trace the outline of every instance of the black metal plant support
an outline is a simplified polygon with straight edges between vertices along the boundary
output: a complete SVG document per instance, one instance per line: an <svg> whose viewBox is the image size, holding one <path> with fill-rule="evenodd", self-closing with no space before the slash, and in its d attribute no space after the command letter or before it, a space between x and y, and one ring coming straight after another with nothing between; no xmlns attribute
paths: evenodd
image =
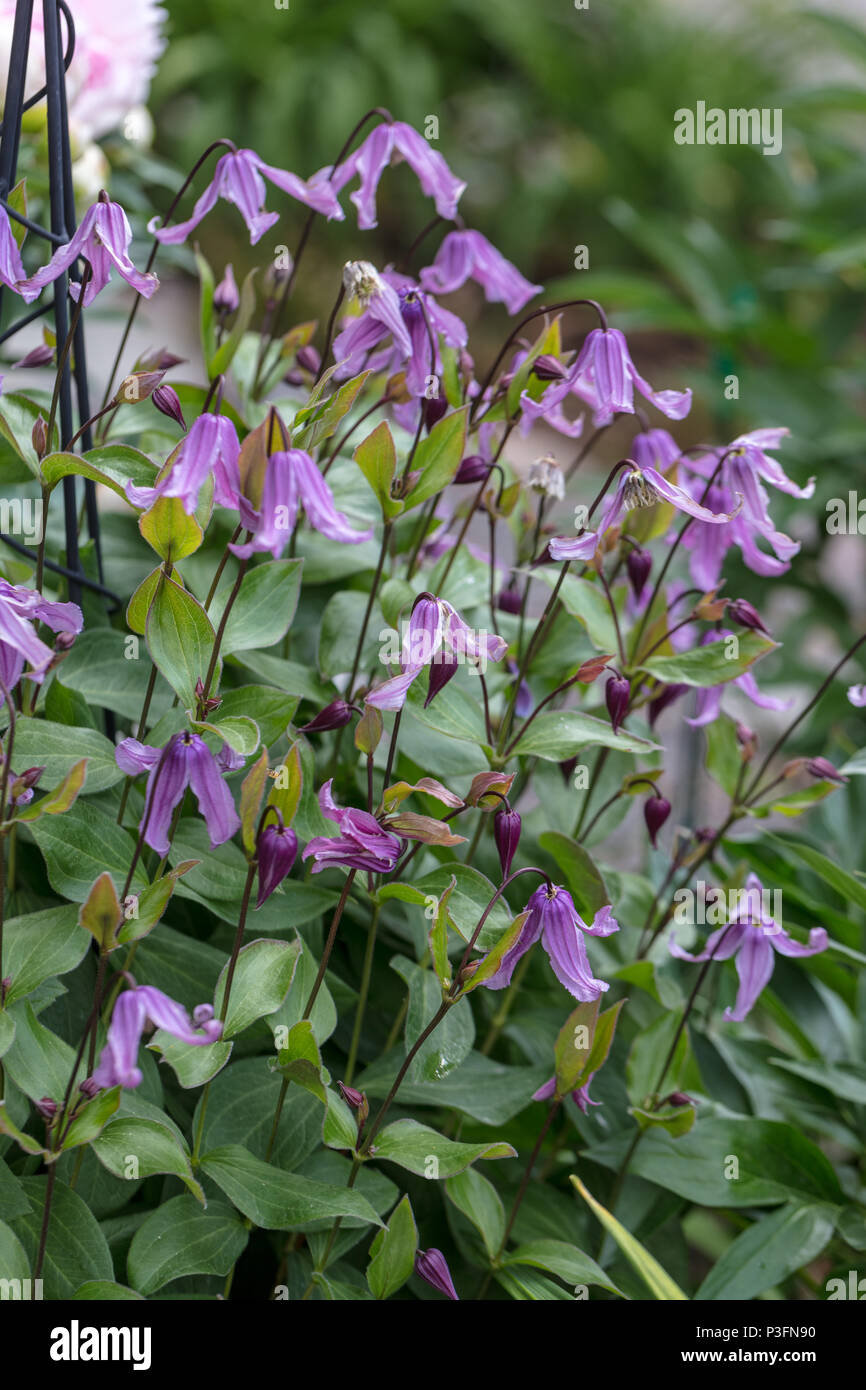
<svg viewBox="0 0 866 1390"><path fill-rule="evenodd" d="M74 22L66 0L42 0L46 85L26 101L24 95L35 0L17 0L0 137L0 202L11 218L48 243L51 251L70 240L76 228L65 79L75 48ZM47 107L47 140L49 175L50 230L22 215L9 205L9 193L15 187L23 113L45 99ZM105 595L95 484L84 479L84 501L88 533L94 543L99 583L85 574L80 562L76 479L70 475L63 480L66 566L46 560L46 567L67 577L70 598L79 603L83 586ZM73 409L73 384L78 425L91 419L83 326L80 318L74 330L72 349L60 369L58 412L61 448L67 448L76 430ZM52 313L58 354L66 341L69 327L68 272L54 280L53 295L0 332L0 345L43 314ZM16 551L35 558L30 550L12 537L0 534L0 539ZM82 452L93 446L89 426L81 435ZM69 269L80 280L75 265Z"/></svg>

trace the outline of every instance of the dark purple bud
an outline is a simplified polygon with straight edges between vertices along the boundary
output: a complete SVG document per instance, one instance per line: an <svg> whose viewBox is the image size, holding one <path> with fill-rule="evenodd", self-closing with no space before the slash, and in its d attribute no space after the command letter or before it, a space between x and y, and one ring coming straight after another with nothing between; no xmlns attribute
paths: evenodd
<svg viewBox="0 0 866 1390"><path fill-rule="evenodd" d="M48 445L47 423L44 417L40 414L34 424L31 433L31 439L33 447L40 461L43 459L47 451Z"/></svg>
<svg viewBox="0 0 866 1390"><path fill-rule="evenodd" d="M534 362L532 366L533 373L539 380L546 381L562 380L567 374L561 363L551 354L541 354Z"/></svg>
<svg viewBox="0 0 866 1390"><path fill-rule="evenodd" d="M285 383L291 386L298 387L303 386L305 382L305 375L300 369L293 369L286 373L283 379Z"/></svg>
<svg viewBox="0 0 866 1390"><path fill-rule="evenodd" d="M631 548L627 556L626 567L628 575L635 597L639 599L642 593L652 568L652 556L649 551L638 548Z"/></svg>
<svg viewBox="0 0 866 1390"><path fill-rule="evenodd" d="M651 728L666 708L682 696L690 687L684 684L671 684L664 687L660 693L648 705L648 717Z"/></svg>
<svg viewBox="0 0 866 1390"><path fill-rule="evenodd" d="M820 756L806 761L806 771L816 779L829 781L841 785L847 783L849 779L845 776L826 758Z"/></svg>
<svg viewBox="0 0 866 1390"><path fill-rule="evenodd" d="M338 1081L338 1087L344 1101L353 1108L360 1109L365 1101L365 1097L363 1093L345 1084L341 1081Z"/></svg>
<svg viewBox="0 0 866 1390"><path fill-rule="evenodd" d="M54 361L54 348L46 344L41 344L31 350L22 358L13 364L13 369L37 368L49 365Z"/></svg>
<svg viewBox="0 0 866 1390"><path fill-rule="evenodd" d="M415 1273L438 1291L453 1301L459 1301L445 1258L440 1250L432 1248L427 1251L417 1251L415 1257Z"/></svg>
<svg viewBox="0 0 866 1390"><path fill-rule="evenodd" d="M94 1078L90 1077L82 1081L79 1085L78 1089L87 1099L91 1099L97 1095L101 1088Z"/></svg>
<svg viewBox="0 0 866 1390"><path fill-rule="evenodd" d="M576 756L570 759L562 761L558 765L566 785L570 785L573 773L578 764L578 757Z"/></svg>
<svg viewBox="0 0 866 1390"><path fill-rule="evenodd" d="M45 1096L34 1102L35 1107L40 1115L49 1122L54 1117L57 1112L58 1107L56 1102L51 1097Z"/></svg>
<svg viewBox="0 0 866 1390"><path fill-rule="evenodd" d="M60 652L64 653L70 650L74 645L76 638L76 634L71 632L60 632L55 636L54 647L55 652Z"/></svg>
<svg viewBox="0 0 866 1390"><path fill-rule="evenodd" d="M300 728L300 732L323 732L342 728L350 722L354 712L352 706L342 699L338 698L332 702L322 710L310 721Z"/></svg>
<svg viewBox="0 0 866 1390"><path fill-rule="evenodd" d="M260 907L286 877L291 869L296 857L298 846L297 838L292 828L283 826L281 817L279 823L266 825L258 839L256 852L258 863L259 886L256 907Z"/></svg>
<svg viewBox="0 0 866 1390"><path fill-rule="evenodd" d="M627 711L630 697L630 682L622 676L611 675L606 683L605 692L606 704L614 733L617 733Z"/></svg>
<svg viewBox="0 0 866 1390"><path fill-rule="evenodd" d="M186 433L187 427L182 411L180 400L174 388L169 385L162 384L156 387L151 395L152 402L160 412L176 421Z"/></svg>
<svg viewBox="0 0 866 1390"><path fill-rule="evenodd" d="M522 604L522 596L519 591L512 589L503 589L498 594L496 600L496 606L499 610L516 615L520 613Z"/></svg>
<svg viewBox="0 0 866 1390"><path fill-rule="evenodd" d="M671 804L665 797L653 795L644 803L644 815L652 846L657 849L656 837L659 831L668 818L671 812Z"/></svg>
<svg viewBox="0 0 866 1390"><path fill-rule="evenodd" d="M15 778L12 785L12 794L15 799L19 798L25 791L30 790L38 784L45 770L45 766L36 766L27 769Z"/></svg>
<svg viewBox="0 0 866 1390"><path fill-rule="evenodd" d="M490 471L491 465L479 455L470 455L463 459L459 468L453 480L454 483L459 485L477 483L486 478Z"/></svg>
<svg viewBox="0 0 866 1390"><path fill-rule="evenodd" d="M666 1104L678 1108L696 1105L696 1101L683 1092L678 1091L674 1091L661 1101L662 1106Z"/></svg>
<svg viewBox="0 0 866 1390"><path fill-rule="evenodd" d="M321 365L321 356L317 349L312 345L303 345L296 353L296 363L298 367L307 372L314 374L318 373Z"/></svg>
<svg viewBox="0 0 866 1390"><path fill-rule="evenodd" d="M769 630L752 604L745 599L737 599L728 604L727 613L734 621L748 629L757 630L769 636Z"/></svg>
<svg viewBox="0 0 866 1390"><path fill-rule="evenodd" d="M457 672L459 663L454 657L443 657L443 659L437 659L431 664L427 697L423 708L427 708L432 701Z"/></svg>
<svg viewBox="0 0 866 1390"><path fill-rule="evenodd" d="M221 315L233 314L239 306L239 295L231 263L225 266L224 278L214 290L213 307L216 312Z"/></svg>
<svg viewBox="0 0 866 1390"><path fill-rule="evenodd" d="M521 818L518 812L503 805L494 817L494 839L497 847L503 877L507 877L510 872L513 859L519 843L521 831Z"/></svg>
<svg viewBox="0 0 866 1390"><path fill-rule="evenodd" d="M438 421L446 414L448 407L447 399L441 395L440 396L425 398L423 402L424 420L428 433Z"/></svg>

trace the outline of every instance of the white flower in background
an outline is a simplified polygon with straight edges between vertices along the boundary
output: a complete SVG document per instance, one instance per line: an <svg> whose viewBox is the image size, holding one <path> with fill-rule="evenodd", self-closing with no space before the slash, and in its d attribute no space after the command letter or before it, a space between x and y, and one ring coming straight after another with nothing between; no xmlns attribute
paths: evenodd
<svg viewBox="0 0 866 1390"><path fill-rule="evenodd" d="M66 79L72 141L79 149L114 130L124 131L125 117L145 102L157 61L165 45L162 31L167 12L153 0L76 0L72 8L76 32L75 51ZM31 95L44 84L44 52L42 7L34 7L26 96ZM0 87L6 84L16 0L0 0Z"/></svg>

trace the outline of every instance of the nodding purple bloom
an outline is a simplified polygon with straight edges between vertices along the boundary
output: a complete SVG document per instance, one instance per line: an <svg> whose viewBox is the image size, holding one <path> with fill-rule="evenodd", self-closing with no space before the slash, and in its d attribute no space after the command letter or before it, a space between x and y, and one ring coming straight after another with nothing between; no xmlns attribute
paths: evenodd
<svg viewBox="0 0 866 1390"><path fill-rule="evenodd" d="M582 934L608 936L619 929L609 906L602 907L596 914L591 925L587 925L579 915L571 897L565 888L544 884L532 893L528 903L529 914L517 941L505 955L497 972L483 983L487 988L500 989L509 986L516 963L540 937L555 975L572 996L584 1002L595 1000L610 986L592 975Z"/></svg>
<svg viewBox="0 0 866 1390"><path fill-rule="evenodd" d="M56 250L49 262L32 276L15 286L27 303L35 300L43 288L55 280L80 257L88 261L92 272L84 290L83 303L88 306L106 285L113 268L134 289L145 298L151 297L160 284L156 274L139 272L129 258L128 250L132 239L132 233L126 214L119 204L100 199L88 209L79 227L69 242ZM77 303L81 286L70 282L69 293Z"/></svg>
<svg viewBox="0 0 866 1390"><path fill-rule="evenodd" d="M314 837L302 852L302 860L313 857L315 861L312 872L317 873L330 866L339 865L375 873L388 872L395 867L401 851L401 842L398 836L383 829L375 817L365 811L337 806L332 797L332 780L328 780L317 794L322 814L337 824L340 834L334 837Z"/></svg>
<svg viewBox="0 0 866 1390"><path fill-rule="evenodd" d="M141 1084L142 1074L137 1065L138 1051L144 1029L149 1023L168 1032L180 1041L197 1046L210 1044L221 1036L223 1024L213 1017L213 1007L207 1003L195 1007L192 1020L182 1006L154 986L137 986L120 994L115 1003L105 1045L91 1080L95 1086L107 1089L118 1085L130 1090Z"/></svg>
<svg viewBox="0 0 866 1390"><path fill-rule="evenodd" d="M641 469L652 467L664 473L681 458L681 450L676 440L665 429L655 428L636 434L632 442L630 455Z"/></svg>
<svg viewBox="0 0 866 1390"><path fill-rule="evenodd" d="M220 507L237 508L240 489L238 462L240 446L234 425L228 417L206 413L197 418L176 451L170 464L153 487L136 486L129 482L124 490L127 498L135 507L150 508L160 496L179 497L188 516L194 514L201 490L210 475L214 481L214 500Z"/></svg>
<svg viewBox="0 0 866 1390"><path fill-rule="evenodd" d="M503 804L494 816L494 838L499 856L503 879L509 875L514 856L518 847L521 833L522 823L519 813Z"/></svg>
<svg viewBox="0 0 866 1390"><path fill-rule="evenodd" d="M359 179L359 188L349 196L358 211L358 227L367 230L377 226L376 194L382 174L393 158L405 160L417 177L424 193L434 199L437 213L447 221L454 221L458 201L467 185L452 174L444 158L414 128L402 122L397 121L376 126L358 148L354 151L332 172L331 187L339 193L356 175Z"/></svg>
<svg viewBox="0 0 866 1390"><path fill-rule="evenodd" d="M224 154L218 161L212 181L197 200L191 218L172 227L162 227L158 215L148 223L148 230L161 244L178 244L183 242L221 198L237 206L248 227L251 244L255 244L279 219L279 214L267 212L264 205L266 192L263 176L278 188L306 206L329 219L342 220L344 215L337 200L334 187L320 172L307 182L293 173L268 165L250 148Z"/></svg>
<svg viewBox="0 0 866 1390"><path fill-rule="evenodd" d="M18 293L20 285L26 278L18 244L13 233L9 216L5 209L0 206L0 283Z"/></svg>
<svg viewBox="0 0 866 1390"><path fill-rule="evenodd" d="M276 824L268 823L259 835L256 850L259 883L256 907L260 908L265 901L288 875L295 861L298 845L297 837L291 827L286 827L278 811Z"/></svg>
<svg viewBox="0 0 866 1390"><path fill-rule="evenodd" d="M402 673L386 681L367 695L365 703L379 709L396 711L403 708L409 688L424 668L434 662L450 667L464 660L485 670L487 661L499 662L507 650L507 642L497 635L471 629L449 602L429 594L422 594L415 602L404 637L401 661Z"/></svg>
<svg viewBox="0 0 866 1390"><path fill-rule="evenodd" d="M592 1073L584 1085L571 1092L571 1097L583 1114L587 1114L590 1106L597 1107L602 1103L593 1101L589 1094L589 1087L595 1074ZM538 1101L552 1100L556 1093L556 1078L552 1077L549 1081L545 1083L533 1093L532 1099Z"/></svg>
<svg viewBox="0 0 866 1390"><path fill-rule="evenodd" d="M232 838L241 825L229 788L220 773L224 769L230 770L238 765L236 757L213 754L199 735L187 731L173 736L164 750L127 738L118 745L115 756L118 766L131 777L148 772L144 813L141 823L145 842L161 856L169 852L168 834L174 810L189 786L196 796L200 812L204 816L212 849Z"/></svg>
<svg viewBox="0 0 866 1390"><path fill-rule="evenodd" d="M12 585L0 578L0 678L9 692L16 686L22 674L25 662L30 663L29 677L38 683L42 681L56 654L36 634L33 621L42 621L54 632L76 635L82 631L83 619L81 609L75 603L47 601L37 590ZM0 690L0 705L5 698Z"/></svg>
<svg viewBox="0 0 866 1390"><path fill-rule="evenodd" d="M691 404L691 391L654 391L634 366L625 338L620 330L597 328L589 333L574 363L563 380L552 385L536 403L525 391L521 396L524 427L541 418L549 420L571 393L590 405L594 412L595 427L609 424L617 412L634 413L634 388L669 418L680 420L688 414Z"/></svg>
<svg viewBox="0 0 866 1390"><path fill-rule="evenodd" d="M829 943L826 928L812 928L808 943L801 943L791 938L770 914L766 905L766 892L756 874L749 874L744 890L739 890L737 905L727 925L714 932L708 937L703 951L693 955L681 949L670 935L669 951L678 959L696 963L730 958L735 955L739 984L735 1007L726 1009L724 1018L741 1023L747 1016L770 979L774 968L774 951L788 957L801 958L811 956L825 950Z"/></svg>
<svg viewBox="0 0 866 1390"><path fill-rule="evenodd" d="M422 288L436 294L447 294L459 289L470 277L481 286L488 302L503 302L510 314L515 314L534 296L542 291L543 286L531 284L480 232L469 230L448 232L440 245L432 266L421 269L420 278Z"/></svg>
<svg viewBox="0 0 866 1390"><path fill-rule="evenodd" d="M792 700L762 694L751 671L747 670L729 682L698 689L696 716L685 721L693 727L702 727L715 721L720 713L723 695L727 685L733 685L740 689L752 703L760 708L772 710L784 710L791 706ZM704 633L700 643L701 646L731 638L733 634L728 630L713 631Z"/></svg>
<svg viewBox="0 0 866 1390"><path fill-rule="evenodd" d="M415 1273L438 1291L453 1301L459 1301L459 1297L454 1286L446 1260L441 1251L435 1248L431 1248L427 1251L417 1251L415 1257Z"/></svg>
<svg viewBox="0 0 866 1390"><path fill-rule="evenodd" d="M261 508L257 511L241 493L238 499L241 520L252 535L250 542L233 544L229 547L238 557L246 558L255 553L270 552L276 560L281 555L289 541L297 521L299 507L303 507L307 520L314 529L339 544L359 544L373 537L373 527L363 531L356 531L342 512L337 511L331 489L308 453L297 448L269 456L263 484Z"/></svg>
<svg viewBox="0 0 866 1390"><path fill-rule="evenodd" d="M860 684L856 684L849 686L846 693L848 701L855 707L860 708L866 707L866 685Z"/></svg>

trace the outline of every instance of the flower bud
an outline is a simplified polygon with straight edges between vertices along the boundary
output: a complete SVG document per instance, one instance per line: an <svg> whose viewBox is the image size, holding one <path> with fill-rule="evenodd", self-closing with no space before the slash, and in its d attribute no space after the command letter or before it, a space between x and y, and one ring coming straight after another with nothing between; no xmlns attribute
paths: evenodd
<svg viewBox="0 0 866 1390"><path fill-rule="evenodd" d="M313 345L307 344L298 349L295 360L298 367L307 372L313 374L317 374L321 366L321 355Z"/></svg>
<svg viewBox="0 0 866 1390"><path fill-rule="evenodd" d="M225 316L236 312L239 306L239 294L233 271L233 267L230 262L225 268L223 280L215 287L213 299L213 309L221 316Z"/></svg>
<svg viewBox="0 0 866 1390"><path fill-rule="evenodd" d="M501 611L516 615L520 613L522 604L522 596L519 591L512 589L503 589L498 594L496 600L496 607Z"/></svg>
<svg viewBox="0 0 866 1390"><path fill-rule="evenodd" d="M644 803L644 816L653 849L657 847L656 837L659 831L668 818L671 812L671 804L665 797L653 795Z"/></svg>
<svg viewBox="0 0 866 1390"><path fill-rule="evenodd" d="M671 684L663 687L660 693L648 705L648 717L650 728L654 726L657 720L666 708L687 692L690 687L684 684Z"/></svg>
<svg viewBox="0 0 866 1390"><path fill-rule="evenodd" d="M36 766L26 770L14 779L11 789L12 798L17 801L25 792L30 791L38 784L45 770L45 766Z"/></svg>
<svg viewBox="0 0 866 1390"><path fill-rule="evenodd" d="M48 1096L45 1096L34 1102L35 1107L40 1115L47 1121L52 1120L57 1112L58 1107L57 1102Z"/></svg>
<svg viewBox="0 0 866 1390"><path fill-rule="evenodd" d="M271 298L283 287L291 272L291 258L289 258L290 264L286 266L273 261L267 268L263 278L264 289L267 296Z"/></svg>
<svg viewBox="0 0 866 1390"><path fill-rule="evenodd" d="M680 1091L674 1091L664 1098L660 1103L662 1105L669 1105L678 1108L697 1105L695 1100L684 1093Z"/></svg>
<svg viewBox="0 0 866 1390"><path fill-rule="evenodd" d="M459 1301L444 1255L438 1249L432 1248L425 1252L420 1250L416 1252L414 1266L416 1274L437 1290L453 1301Z"/></svg>
<svg viewBox="0 0 866 1390"><path fill-rule="evenodd" d="M444 394L433 397L424 397L422 405L425 427L429 433L435 425L446 413L448 409L448 402Z"/></svg>
<svg viewBox="0 0 866 1390"><path fill-rule="evenodd" d="M565 495L565 479L561 468L554 458L546 456L531 463L528 475L528 484L531 489L555 500L562 500Z"/></svg>
<svg viewBox="0 0 866 1390"><path fill-rule="evenodd" d="M532 363L532 372L540 381L552 381L564 379L566 373L564 368L557 358L550 354L542 354Z"/></svg>
<svg viewBox="0 0 866 1390"><path fill-rule="evenodd" d="M258 838L256 850L259 884L256 907L260 907L290 872L297 853L298 845L297 837L292 829L284 825L280 815L277 824L270 823L265 826Z"/></svg>
<svg viewBox="0 0 866 1390"><path fill-rule="evenodd" d="M605 690L605 700L614 733L617 733L627 712L630 696L630 682L622 676L611 675L606 683Z"/></svg>
<svg viewBox="0 0 866 1390"><path fill-rule="evenodd" d="M186 433L187 427L183 415L180 400L174 388L169 385L160 384L152 392L152 403L160 412L176 421Z"/></svg>
<svg viewBox="0 0 866 1390"><path fill-rule="evenodd" d="M356 298L365 306L373 295L381 290L382 282L379 273L375 266L368 261L355 261L345 263L343 270L343 285L346 295L349 300Z"/></svg>
<svg viewBox="0 0 866 1390"><path fill-rule="evenodd" d="M757 748L757 734L742 722L738 721L735 728L737 741L741 749L741 756L744 763L752 760Z"/></svg>
<svg viewBox="0 0 866 1390"><path fill-rule="evenodd" d="M120 384L113 401L114 405L131 404L136 404L150 397L165 375L164 371L137 371L126 377Z"/></svg>
<svg viewBox="0 0 866 1390"><path fill-rule="evenodd" d="M486 478L491 469L491 465L479 455L470 455L463 459L453 480L454 484L460 485L477 483Z"/></svg>
<svg viewBox="0 0 866 1390"><path fill-rule="evenodd" d="M99 1084L91 1077L80 1082L78 1089L87 1099L91 1099L97 1095L100 1089Z"/></svg>
<svg viewBox="0 0 866 1390"><path fill-rule="evenodd" d="M626 565L627 572L635 598L640 598L652 568L652 556L650 552L641 548L630 548L627 556Z"/></svg>
<svg viewBox="0 0 866 1390"><path fill-rule="evenodd" d="M820 756L806 761L806 771L816 779L829 781L839 785L847 784L849 778L844 775L826 758Z"/></svg>
<svg viewBox="0 0 866 1390"><path fill-rule="evenodd" d="M428 691L424 704L425 709L455 675L459 664L456 658L439 654L441 658L431 663L430 668Z"/></svg>
<svg viewBox="0 0 866 1390"><path fill-rule="evenodd" d="M163 347L140 357L136 365L136 370L143 371L158 371L165 372L178 365L183 363L188 359L183 359L173 354Z"/></svg>
<svg viewBox="0 0 866 1390"><path fill-rule="evenodd" d="M31 433L31 439L34 450L37 456L40 461L44 458L47 451L48 445L47 423L44 417L40 414L34 424Z"/></svg>
<svg viewBox="0 0 866 1390"><path fill-rule="evenodd" d="M769 630L752 604L743 599L737 599L727 604L727 615L740 625L749 629L756 630L768 636Z"/></svg>
<svg viewBox="0 0 866 1390"><path fill-rule="evenodd" d="M300 728L299 732L323 732L342 728L350 722L354 711L351 705L339 697L323 709L310 721Z"/></svg>
<svg viewBox="0 0 866 1390"><path fill-rule="evenodd" d="M60 632L56 634L54 645L54 652L64 653L70 650L74 646L76 639L76 634L71 632Z"/></svg>
<svg viewBox="0 0 866 1390"><path fill-rule="evenodd" d="M513 859L520 840L522 822L518 812L503 805L494 817L494 838L498 851L503 878L509 876Z"/></svg>
<svg viewBox="0 0 866 1390"><path fill-rule="evenodd" d="M357 1112L359 1131L369 1116L369 1103L366 1094L338 1080L337 1085L343 1100Z"/></svg>
<svg viewBox="0 0 866 1390"><path fill-rule="evenodd" d="M52 364L54 357L54 348L44 343L33 348L22 358L12 364L14 369L25 369L42 367Z"/></svg>

